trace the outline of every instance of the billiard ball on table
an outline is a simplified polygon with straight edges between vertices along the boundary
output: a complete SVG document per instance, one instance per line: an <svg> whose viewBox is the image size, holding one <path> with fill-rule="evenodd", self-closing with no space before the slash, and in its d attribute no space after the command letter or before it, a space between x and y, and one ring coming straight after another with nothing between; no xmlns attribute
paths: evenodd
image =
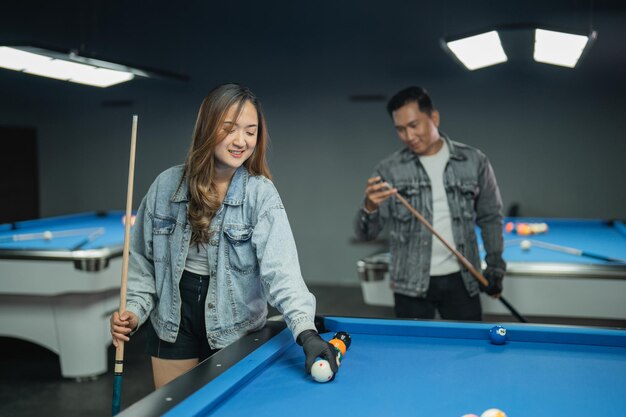
<svg viewBox="0 0 626 417"><path fill-rule="evenodd" d="M340 340L345 344L346 350L350 348L351 342L351 337L347 332L343 331L338 331L333 337L333 339L337 339Z"/></svg>
<svg viewBox="0 0 626 417"><path fill-rule="evenodd" d="M134 226L136 219L136 215L131 215L131 222L130 220L131 227ZM122 224L125 225L126 223L126 215L122 216Z"/></svg>
<svg viewBox="0 0 626 417"><path fill-rule="evenodd" d="M507 332L505 328L501 326L497 325L492 327L489 332L489 336L492 344L500 345L505 343L507 339Z"/></svg>
<svg viewBox="0 0 626 417"><path fill-rule="evenodd" d="M332 345L339 351L340 351L342 355L345 355L347 348L347 347L344 342L338 339L334 338L329 341L329 343Z"/></svg>
<svg viewBox="0 0 626 417"><path fill-rule="evenodd" d="M336 353L336 357L337 365L340 366L344 356L342 352L337 348L335 348Z"/></svg>
<svg viewBox="0 0 626 417"><path fill-rule="evenodd" d="M528 235L532 234L531 228L529 224L525 223L518 223L515 228L516 233L519 235Z"/></svg>
<svg viewBox="0 0 626 417"><path fill-rule="evenodd" d="M324 359L319 359L315 361L311 368L311 375L314 380L321 383L330 381L334 378L334 374L328 361Z"/></svg>
<svg viewBox="0 0 626 417"><path fill-rule="evenodd" d="M505 413L504 412L500 410L495 408L492 408L485 411L481 414L481 417L507 417Z"/></svg>

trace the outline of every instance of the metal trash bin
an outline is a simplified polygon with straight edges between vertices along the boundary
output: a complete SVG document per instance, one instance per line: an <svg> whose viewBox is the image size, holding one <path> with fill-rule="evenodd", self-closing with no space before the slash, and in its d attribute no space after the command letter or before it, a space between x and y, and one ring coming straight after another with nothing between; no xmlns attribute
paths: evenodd
<svg viewBox="0 0 626 417"><path fill-rule="evenodd" d="M393 293L390 287L389 274L390 253L386 252L370 256L357 261L357 271L361 284L364 300L366 304L381 306L394 306L394 300Z"/></svg>

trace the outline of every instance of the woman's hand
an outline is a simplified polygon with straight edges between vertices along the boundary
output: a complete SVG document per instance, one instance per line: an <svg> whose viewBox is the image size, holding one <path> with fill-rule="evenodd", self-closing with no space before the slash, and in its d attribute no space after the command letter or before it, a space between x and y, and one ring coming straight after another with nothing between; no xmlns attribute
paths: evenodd
<svg viewBox="0 0 626 417"><path fill-rule="evenodd" d="M111 317L110 322L110 329L112 336L113 345L117 348L120 340L126 342L130 341L129 335L138 325L138 318L134 313L126 311L120 315L116 310Z"/></svg>

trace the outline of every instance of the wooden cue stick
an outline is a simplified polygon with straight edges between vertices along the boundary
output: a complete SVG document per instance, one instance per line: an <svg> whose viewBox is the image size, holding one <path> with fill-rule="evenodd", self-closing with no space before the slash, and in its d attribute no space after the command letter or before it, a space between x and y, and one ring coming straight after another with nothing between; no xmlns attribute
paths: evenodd
<svg viewBox="0 0 626 417"><path fill-rule="evenodd" d="M132 200L134 176L135 157L137 129L138 115L133 115L132 123L131 142L127 194L125 221L125 231L123 253L123 258L121 279L119 315L126 311L126 299L128 272L129 251L132 208ZM118 345L116 349L114 375L114 381L112 405L112 415L114 416L119 413L121 404L121 390L123 371L124 349L124 341L118 341Z"/></svg>
<svg viewBox="0 0 626 417"><path fill-rule="evenodd" d="M412 207L404 197L399 194L395 194L395 196L417 219L435 236L440 240L443 245L447 247L470 272L474 277L478 281L485 287L489 285L488 281L482 275L467 259L444 239L428 222L417 210Z"/></svg>
<svg viewBox="0 0 626 417"><path fill-rule="evenodd" d="M440 240L440 242L454 254L464 267L468 269L471 274L479 283L485 287L489 284L487 280L466 258L445 240L429 223L403 196L396 192L395 196L430 232ZM527 322L527 320L500 294L498 298L520 322Z"/></svg>
<svg viewBox="0 0 626 417"><path fill-rule="evenodd" d="M560 245L552 244L546 242L528 239L531 243L531 245L546 249L565 253L570 254L577 256L584 257L588 257L608 262L621 263L626 263L626 260L622 259L608 257L603 255L597 254L574 248Z"/></svg>

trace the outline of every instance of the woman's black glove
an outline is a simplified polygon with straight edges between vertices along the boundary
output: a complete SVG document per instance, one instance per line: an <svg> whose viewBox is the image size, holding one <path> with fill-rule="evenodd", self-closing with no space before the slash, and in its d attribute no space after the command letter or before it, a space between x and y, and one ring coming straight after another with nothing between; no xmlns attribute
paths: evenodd
<svg viewBox="0 0 626 417"><path fill-rule="evenodd" d="M338 368L336 356L336 351L334 347L319 336L317 332L313 330L305 330L297 336L297 343L302 346L306 357L305 366L306 373L310 373L313 363L320 357L328 361L333 372L337 374Z"/></svg>

